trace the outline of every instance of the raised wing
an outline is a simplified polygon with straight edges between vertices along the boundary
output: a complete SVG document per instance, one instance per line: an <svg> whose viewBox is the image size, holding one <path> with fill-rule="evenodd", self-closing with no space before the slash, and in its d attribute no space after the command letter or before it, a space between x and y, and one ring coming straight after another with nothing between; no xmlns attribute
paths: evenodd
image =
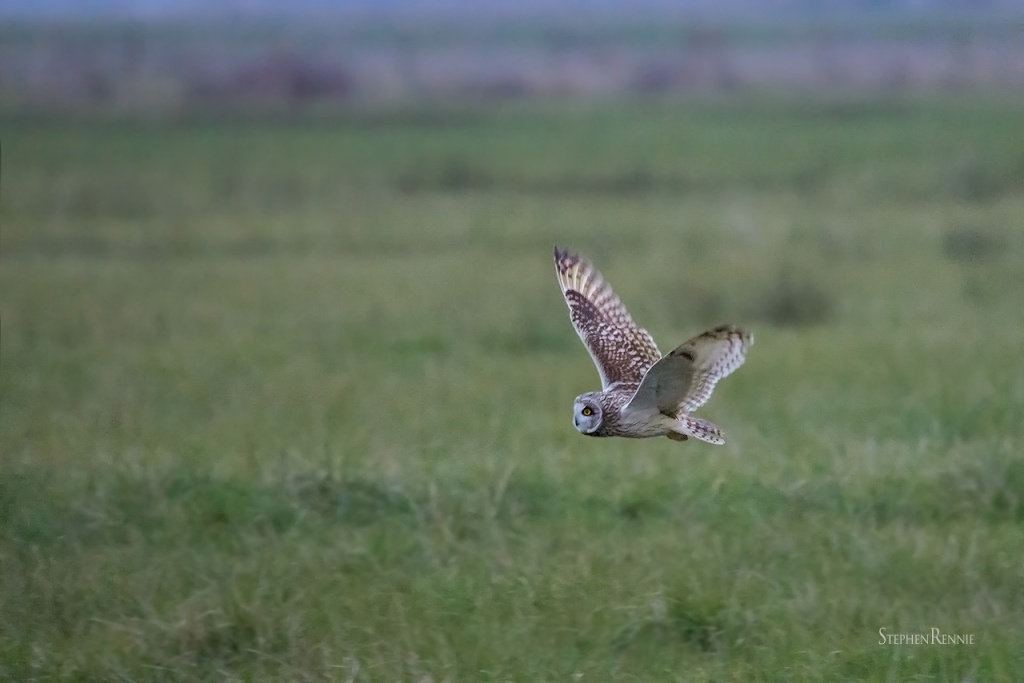
<svg viewBox="0 0 1024 683"><path fill-rule="evenodd" d="M556 247L554 253L556 272L563 295L570 311L570 318L578 334L591 355L600 375L603 390L617 382L637 384L660 357L659 350L648 332L637 326L622 303L592 264L576 255Z"/></svg>
<svg viewBox="0 0 1024 683"><path fill-rule="evenodd" d="M742 365L753 338L749 332L733 325L722 325L706 331L688 340L653 365L643 378L635 393L623 410L633 408L643 410L654 408L667 415L688 414L700 407L709 399L718 381L730 374Z"/></svg>

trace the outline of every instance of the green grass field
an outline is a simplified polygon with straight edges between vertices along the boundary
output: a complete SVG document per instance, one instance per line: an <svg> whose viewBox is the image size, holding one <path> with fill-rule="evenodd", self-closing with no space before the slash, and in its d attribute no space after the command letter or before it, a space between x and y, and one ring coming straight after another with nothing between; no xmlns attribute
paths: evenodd
<svg viewBox="0 0 1024 683"><path fill-rule="evenodd" d="M3 680L574 681L1011 681L1024 672L1024 102L1007 100L743 100L445 107L272 121L191 119L171 123L3 120L0 406L0 676ZM592 257L664 350L712 323L750 326L757 339L745 367L722 383L700 414L724 426L728 444L586 439L571 426L572 399L599 381L569 322L550 263L554 243ZM974 644L880 645L880 633L929 633L971 634Z"/></svg>

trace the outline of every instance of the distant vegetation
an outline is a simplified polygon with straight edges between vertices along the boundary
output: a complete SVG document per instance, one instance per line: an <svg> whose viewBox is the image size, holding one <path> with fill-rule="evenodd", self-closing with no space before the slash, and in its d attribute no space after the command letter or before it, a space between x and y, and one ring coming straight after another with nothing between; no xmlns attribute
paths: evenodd
<svg viewBox="0 0 1024 683"><path fill-rule="evenodd" d="M390 20L377 16L279 21L137 22L0 25L0 108L10 111L177 115L194 111L294 114L305 110L335 111L339 107L447 100L474 101L762 92L767 89L872 93L1003 91L1024 87L1024 44L1019 40L1024 18L1008 11L966 14L861 12L843 16L800 14L790 18L712 14L706 16L670 15L660 21L643 14L617 21L602 14L530 18L529 14L508 20Z"/></svg>

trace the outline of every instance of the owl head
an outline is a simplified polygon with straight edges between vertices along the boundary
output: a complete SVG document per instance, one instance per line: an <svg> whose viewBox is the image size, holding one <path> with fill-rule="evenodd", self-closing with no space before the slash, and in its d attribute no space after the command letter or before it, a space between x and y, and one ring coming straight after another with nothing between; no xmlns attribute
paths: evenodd
<svg viewBox="0 0 1024 683"><path fill-rule="evenodd" d="M603 408L596 392L589 392L576 397L574 404L574 425L582 434L594 436L603 423Z"/></svg>

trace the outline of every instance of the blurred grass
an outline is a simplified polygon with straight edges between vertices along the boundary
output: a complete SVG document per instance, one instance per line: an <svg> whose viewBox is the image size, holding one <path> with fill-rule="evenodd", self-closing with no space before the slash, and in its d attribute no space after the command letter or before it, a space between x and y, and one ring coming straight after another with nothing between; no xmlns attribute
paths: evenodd
<svg viewBox="0 0 1024 683"><path fill-rule="evenodd" d="M336 120L127 122L4 120L0 441L0 677L8 679L369 680L1013 680L1024 664L1024 527L1020 340L1024 331L1024 159L1019 102L766 100L523 105L348 113ZM569 324L551 272L550 249L558 242L593 258L664 349L709 324L731 321L752 326L758 339L747 366L722 384L704 413L727 429L727 446L583 439L570 426L571 399L596 385L596 375ZM881 646L878 632L927 632L974 633L971 646Z"/></svg>

